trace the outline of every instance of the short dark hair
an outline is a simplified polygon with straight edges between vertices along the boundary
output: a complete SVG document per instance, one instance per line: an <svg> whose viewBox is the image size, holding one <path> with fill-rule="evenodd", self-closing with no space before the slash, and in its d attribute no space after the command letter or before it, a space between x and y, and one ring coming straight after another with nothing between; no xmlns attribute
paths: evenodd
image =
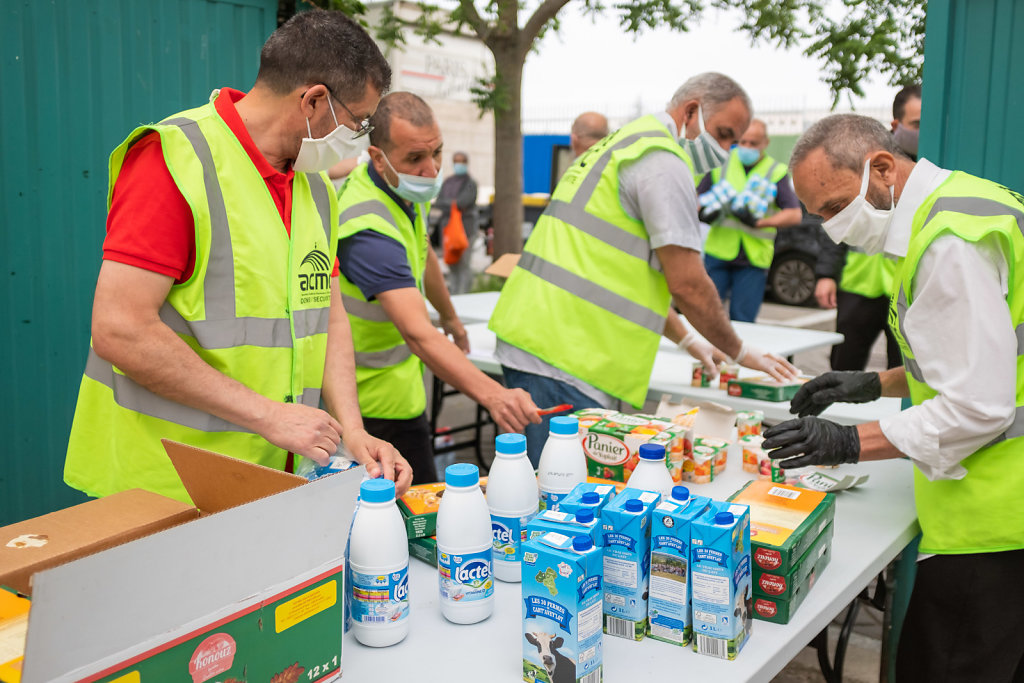
<svg viewBox="0 0 1024 683"><path fill-rule="evenodd" d="M894 120L902 120L905 114L906 104L909 100L914 98L921 99L922 90L920 85L916 84L912 84L904 87L897 93L894 99L892 110Z"/></svg>
<svg viewBox="0 0 1024 683"><path fill-rule="evenodd" d="M416 127L431 125L435 120L432 110L424 100L411 92L400 91L391 93L382 98L375 112L370 119L370 123L373 127L370 137L370 144L383 149L388 149L391 145L390 127L392 119L397 118L404 120Z"/></svg>
<svg viewBox="0 0 1024 683"><path fill-rule="evenodd" d="M316 9L296 14L276 30L266 41L261 51L259 72L256 81L282 96L301 86L322 83L327 86L334 96L344 102L357 101L365 97L368 83L382 94L390 87L391 69L379 48L361 26L342 12Z"/></svg>

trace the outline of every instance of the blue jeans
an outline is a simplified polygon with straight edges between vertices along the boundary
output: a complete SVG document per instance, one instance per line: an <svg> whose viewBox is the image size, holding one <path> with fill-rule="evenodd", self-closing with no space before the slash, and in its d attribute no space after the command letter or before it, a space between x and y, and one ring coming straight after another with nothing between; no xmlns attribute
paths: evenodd
<svg viewBox="0 0 1024 683"><path fill-rule="evenodd" d="M705 267L717 290L722 301L729 299L729 316L732 321L754 322L763 301L768 273L766 269L758 268L748 264L739 265L732 261L725 261L705 254Z"/></svg>
<svg viewBox="0 0 1024 683"><path fill-rule="evenodd" d="M542 409L566 403L572 404L575 411L582 408L601 407L601 405L570 385L554 379L502 366L506 386L510 388L519 388L528 392L536 405ZM528 456L534 468L538 467L542 449L548 436L550 416L543 416L541 424L527 424L526 432ZM561 413L557 415L565 415L568 413Z"/></svg>

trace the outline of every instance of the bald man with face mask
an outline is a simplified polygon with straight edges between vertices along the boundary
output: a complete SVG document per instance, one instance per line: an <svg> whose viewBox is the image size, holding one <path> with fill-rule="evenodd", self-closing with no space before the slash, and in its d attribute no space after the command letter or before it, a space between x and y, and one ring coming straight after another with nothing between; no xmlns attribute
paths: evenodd
<svg viewBox="0 0 1024 683"><path fill-rule="evenodd" d="M857 115L836 115L813 125L798 142L791 157L795 190L809 211L822 216L829 237L872 254L884 252L900 260L891 294L889 321L904 358L904 366L881 372L829 372L805 384L791 402L791 411L801 416L766 430L764 447L786 468L908 457L914 464L914 496L922 533L918 572L897 655L899 681L1019 681L1024 671L1024 502L1024 346L1024 196L997 184L962 172L943 169L924 159L915 162L897 151L889 131L877 121ZM866 403L884 395L910 397L913 407L878 422L843 427L816 416L834 402Z"/></svg>

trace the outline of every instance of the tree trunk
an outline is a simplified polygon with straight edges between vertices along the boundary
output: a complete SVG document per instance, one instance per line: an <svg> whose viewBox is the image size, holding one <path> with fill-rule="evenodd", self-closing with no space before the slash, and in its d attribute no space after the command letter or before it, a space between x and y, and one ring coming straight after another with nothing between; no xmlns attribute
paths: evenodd
<svg viewBox="0 0 1024 683"><path fill-rule="evenodd" d="M523 182L522 178L521 93L524 60L520 58L518 44L514 40L496 41L491 47L496 62L496 73L501 75L500 87L507 93L507 108L495 110L495 197L493 209L494 238L493 245L493 255L495 259L506 253L520 253L522 249L522 237L523 211L522 198Z"/></svg>

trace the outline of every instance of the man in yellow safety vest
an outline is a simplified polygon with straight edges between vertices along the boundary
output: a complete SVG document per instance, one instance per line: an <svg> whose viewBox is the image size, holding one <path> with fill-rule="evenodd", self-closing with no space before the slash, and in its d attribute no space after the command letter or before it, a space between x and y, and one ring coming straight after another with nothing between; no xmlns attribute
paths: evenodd
<svg viewBox="0 0 1024 683"><path fill-rule="evenodd" d="M765 445L785 468L905 457L913 461L915 502L922 533L917 575L897 654L897 679L901 681L1019 681L1024 674L1024 491L1024 197L996 183L899 154L888 130L872 118L839 114L816 123L799 139L791 158L795 190L809 211L822 216L829 237L874 254L883 252L899 259L890 299L889 323L904 358L903 366L881 372L829 372L805 384L792 401L791 411L803 416L767 429ZM845 427L817 417L832 402L867 402L882 396L909 396L914 406L877 422Z"/></svg>

